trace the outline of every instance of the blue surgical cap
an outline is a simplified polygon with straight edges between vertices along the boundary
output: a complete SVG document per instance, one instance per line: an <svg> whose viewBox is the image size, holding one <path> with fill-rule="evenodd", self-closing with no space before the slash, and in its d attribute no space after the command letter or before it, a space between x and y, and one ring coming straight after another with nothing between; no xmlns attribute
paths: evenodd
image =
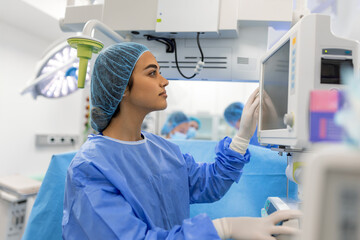
<svg viewBox="0 0 360 240"><path fill-rule="evenodd" d="M224 112L224 117L227 123L231 126L235 128L236 126L237 121L240 119L243 111L244 105L240 102L234 102L227 107Z"/></svg>
<svg viewBox="0 0 360 240"><path fill-rule="evenodd" d="M95 62L91 82L91 124L92 128L100 132L102 132L108 125L119 104L122 99L125 90L134 68L139 58L144 52L149 51L147 47L141 44L130 42L115 44L107 48L99 54Z"/></svg>
<svg viewBox="0 0 360 240"><path fill-rule="evenodd" d="M201 125L201 123L199 119L195 117L190 116L192 117L189 117L189 121L193 121L197 122L198 126L199 126L198 129L200 129Z"/></svg>
<svg viewBox="0 0 360 240"><path fill-rule="evenodd" d="M189 122L189 118L182 112L180 111L176 111L169 115L161 131L161 134L164 135L168 135L174 128L180 124L185 122Z"/></svg>

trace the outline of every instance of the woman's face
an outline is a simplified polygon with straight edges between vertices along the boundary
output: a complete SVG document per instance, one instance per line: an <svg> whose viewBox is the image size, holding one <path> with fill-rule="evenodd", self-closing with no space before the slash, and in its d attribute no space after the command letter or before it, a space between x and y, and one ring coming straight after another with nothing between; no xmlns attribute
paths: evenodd
<svg viewBox="0 0 360 240"><path fill-rule="evenodd" d="M148 112L165 109L167 106L167 100L166 102L167 95L165 89L165 87L169 84L168 80L161 76L159 66L154 56L148 51L143 53L136 64L132 74L133 84L129 93L128 91L127 101L138 108Z"/></svg>

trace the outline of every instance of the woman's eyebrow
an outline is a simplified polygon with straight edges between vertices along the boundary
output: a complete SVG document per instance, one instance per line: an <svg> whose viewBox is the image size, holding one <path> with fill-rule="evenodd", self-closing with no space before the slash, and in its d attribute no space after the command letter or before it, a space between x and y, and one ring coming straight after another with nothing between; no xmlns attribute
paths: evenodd
<svg viewBox="0 0 360 240"><path fill-rule="evenodd" d="M153 68L157 69L158 68L157 65L153 64L150 64L143 69L145 70L149 68Z"/></svg>

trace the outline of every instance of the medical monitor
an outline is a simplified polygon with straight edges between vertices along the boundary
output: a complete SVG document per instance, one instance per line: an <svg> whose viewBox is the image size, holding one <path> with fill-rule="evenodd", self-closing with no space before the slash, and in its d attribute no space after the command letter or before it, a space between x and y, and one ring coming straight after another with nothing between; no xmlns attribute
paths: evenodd
<svg viewBox="0 0 360 240"><path fill-rule="evenodd" d="M342 73L344 69L351 69L355 75L358 74L359 64L359 43L356 41L337 37L332 34L330 30L330 16L315 14L310 14L302 19L297 23L274 45L261 60L260 87L260 111L258 133L259 143L264 144L272 144L294 149L303 149L309 147L309 104L310 92L313 90L319 90L342 89L344 86Z"/></svg>

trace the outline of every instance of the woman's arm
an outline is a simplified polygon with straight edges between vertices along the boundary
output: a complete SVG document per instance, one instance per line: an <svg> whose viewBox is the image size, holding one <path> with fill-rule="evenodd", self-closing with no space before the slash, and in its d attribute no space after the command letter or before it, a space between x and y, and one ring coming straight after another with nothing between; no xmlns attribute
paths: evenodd
<svg viewBox="0 0 360 240"><path fill-rule="evenodd" d="M219 200L229 189L233 182L238 182L240 178L244 164L248 163L250 158L249 150L243 155L231 149L230 148L231 138L226 137L217 144L215 151L216 153L215 162L210 164L208 163L196 163L192 156L189 154L184 154L188 170L189 176L190 202L193 203L200 203L213 202Z"/></svg>
<svg viewBox="0 0 360 240"><path fill-rule="evenodd" d="M190 201L192 203L200 203L217 201L227 192L233 182L238 182L242 172L241 171L245 163L249 162L250 155L247 149L251 137L255 132L258 116L259 96L259 89L257 88L251 95L244 107L240 123L240 129L233 139L227 137L218 143L216 150L216 161L212 164L199 164L195 162L191 155L184 155L187 164L189 175Z"/></svg>
<svg viewBox="0 0 360 240"><path fill-rule="evenodd" d="M220 239L214 227L210 218L205 215L199 215L193 218L184 220L181 225L177 225L168 230L152 226L149 219L141 219L131 205L124 197L119 190L109 183L99 171L95 167L85 164L85 171L79 172L79 169L70 169L67 179L64 204L63 229L63 240L96 239L159 239Z"/></svg>

